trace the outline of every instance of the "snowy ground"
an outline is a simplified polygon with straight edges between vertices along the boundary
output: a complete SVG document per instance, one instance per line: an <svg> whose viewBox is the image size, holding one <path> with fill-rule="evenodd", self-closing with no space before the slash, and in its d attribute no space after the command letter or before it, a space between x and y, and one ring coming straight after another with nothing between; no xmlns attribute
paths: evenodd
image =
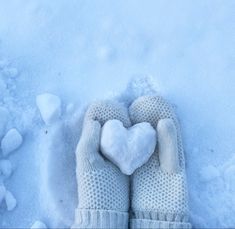
<svg viewBox="0 0 235 229"><path fill-rule="evenodd" d="M191 221L194 227L213 228L235 227L235 124L234 120L235 110L235 83L233 62L234 58L234 17L233 10L235 5L233 0L202 0L194 1L182 0L176 1L164 0L96 0L92 1L76 0L49 0L18 0L6 1L0 0L0 140L13 128L17 130L23 138L22 144L12 145L10 150L0 149L0 228L30 228L37 219L44 222L48 228L59 227L68 227L72 224L74 209L77 203L76 190L74 151L81 129L81 122L84 109L90 101L113 97L128 103L140 95L156 93L164 96L173 103L181 123L186 153L190 203ZM53 93L61 99L61 110L58 114L58 102L52 113L53 117L49 121L49 125L45 125L36 106L36 97L43 93ZM13 137L20 143L20 136L13 133Z"/></svg>

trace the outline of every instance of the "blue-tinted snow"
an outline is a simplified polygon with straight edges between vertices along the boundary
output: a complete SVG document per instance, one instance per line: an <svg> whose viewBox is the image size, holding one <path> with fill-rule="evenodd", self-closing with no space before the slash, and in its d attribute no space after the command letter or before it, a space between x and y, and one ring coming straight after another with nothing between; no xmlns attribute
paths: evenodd
<svg viewBox="0 0 235 229"><path fill-rule="evenodd" d="M1 181L17 200L17 207L12 211L7 211L3 203L0 208L0 227L30 227L37 219L43 222L49 227L62 226L70 226L73 220L73 212L76 205L76 190L74 152L79 136L83 111L84 107L92 100L114 97L128 104L135 98L143 94L154 94L155 90L173 103L181 123L187 162L187 170L191 221L194 227L235 227L235 127L234 116L235 112L234 50L234 25L234 0L202 0L194 1L182 0L178 1L162 0L96 0L92 1L76 0L33 0L0 1L0 74L0 132L1 138L10 128L17 128L24 138L23 146L6 158L1 155L0 160L10 160L13 169L11 177ZM43 93L51 93L59 96L62 102L62 121L46 128L36 107L36 96Z"/></svg>

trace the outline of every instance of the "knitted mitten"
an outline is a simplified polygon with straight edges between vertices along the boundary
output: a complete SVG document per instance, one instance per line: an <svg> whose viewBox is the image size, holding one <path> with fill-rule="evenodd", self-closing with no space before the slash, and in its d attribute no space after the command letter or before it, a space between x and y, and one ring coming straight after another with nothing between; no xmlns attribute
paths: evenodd
<svg viewBox="0 0 235 229"><path fill-rule="evenodd" d="M158 136L158 145L154 153L148 162L140 168L135 171L131 179L131 202L132 214L130 222L131 222L131 228L190 228L191 226L188 222L187 216L188 210L185 171L185 164L182 143L180 133L179 124L173 111L169 104L160 97L148 96L137 98L129 108L130 116L133 125L140 122L149 122L157 130Z"/></svg>
<svg viewBox="0 0 235 229"><path fill-rule="evenodd" d="M124 228L128 228L128 221L129 217L128 213L129 205L129 177L121 173L119 169L110 162L104 159L100 154L99 150L101 127L108 119L117 119L123 122L125 127L130 127L131 124L129 119L128 110L118 103L104 102L100 102L92 105L87 110L84 120L84 124L82 134L78 144L76 153L77 167L78 199L78 206L75 213L75 222L72 228L93 228L97 229Z"/></svg>

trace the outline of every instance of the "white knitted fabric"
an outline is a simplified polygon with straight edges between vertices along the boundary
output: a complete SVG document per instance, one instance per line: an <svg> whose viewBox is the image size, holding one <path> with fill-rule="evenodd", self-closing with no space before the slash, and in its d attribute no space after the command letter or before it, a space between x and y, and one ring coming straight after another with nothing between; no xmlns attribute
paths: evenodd
<svg viewBox="0 0 235 229"><path fill-rule="evenodd" d="M129 217L128 213L129 205L129 177L121 173L119 169L100 155L99 148L100 141L101 127L107 120L116 119L122 121L125 127L130 127L131 124L128 113L128 109L122 106L121 104L112 102L99 102L90 106L85 115L84 124L82 134L76 151L77 169L78 197L78 206L75 215L75 222L72 228L94 228L99 229L120 228L128 228L128 223Z"/></svg>
<svg viewBox="0 0 235 229"><path fill-rule="evenodd" d="M172 119L177 131L178 154L179 158L179 169L170 173L163 171L159 161L158 146L149 161L143 166L135 171L131 178L131 202L132 216L130 221L131 223L131 228L190 228L191 226L188 222L188 210L186 184L185 169L185 163L179 125L175 115L171 107L163 98L154 96L145 96L137 99L129 108L130 116L133 125L140 122L147 122L151 123L153 127L157 129L157 126L160 119Z"/></svg>

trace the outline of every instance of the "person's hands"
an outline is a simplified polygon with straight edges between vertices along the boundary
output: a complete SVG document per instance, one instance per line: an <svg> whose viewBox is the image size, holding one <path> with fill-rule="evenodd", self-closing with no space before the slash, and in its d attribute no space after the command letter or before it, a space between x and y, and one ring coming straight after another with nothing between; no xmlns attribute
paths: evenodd
<svg viewBox="0 0 235 229"><path fill-rule="evenodd" d="M142 122L149 122L157 130L158 136L158 145L154 153L148 162L140 168L135 171L131 178L131 208L132 212L131 227L134 228L190 228L187 217L188 213L187 194L185 172L185 163L179 125L175 115L171 107L163 98L155 96L145 96L139 98L133 102L129 109L130 117L133 125Z"/></svg>
<svg viewBox="0 0 235 229"><path fill-rule="evenodd" d="M91 105L87 111L84 120L84 124L82 134L78 144L76 153L77 167L78 199L78 207L75 216L75 222L72 228L128 228L129 190L129 178L125 175L113 164L101 156L99 148L100 143L101 127L105 122L111 119L117 119L123 122L124 126L128 128L131 124L129 118L128 109L122 106L121 104L112 102L101 102Z"/></svg>

